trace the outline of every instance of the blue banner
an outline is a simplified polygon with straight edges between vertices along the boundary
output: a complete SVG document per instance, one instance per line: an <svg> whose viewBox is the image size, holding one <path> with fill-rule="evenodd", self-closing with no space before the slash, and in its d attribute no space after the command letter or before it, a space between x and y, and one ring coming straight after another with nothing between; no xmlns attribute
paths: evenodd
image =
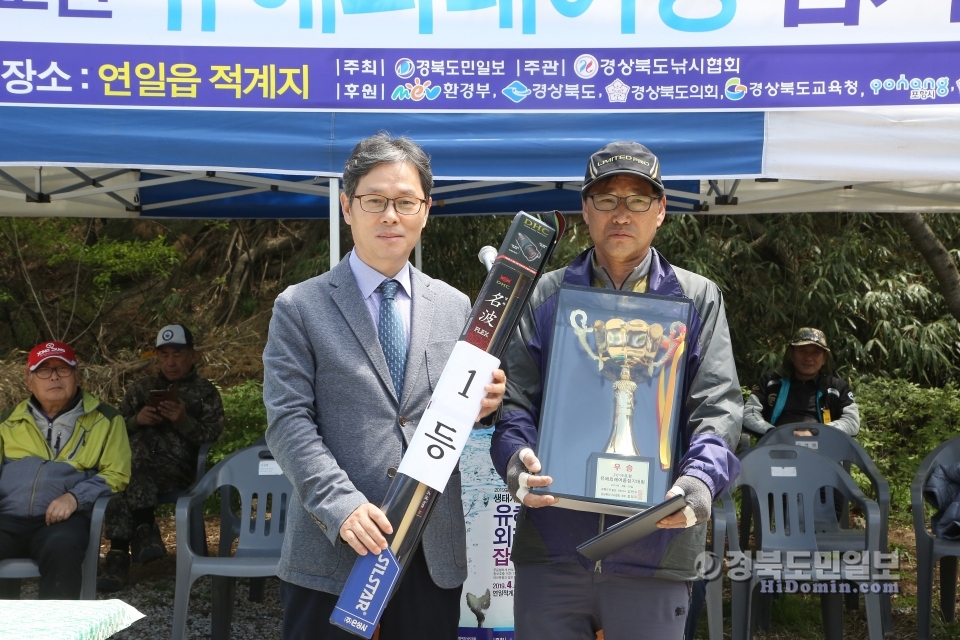
<svg viewBox="0 0 960 640"><path fill-rule="evenodd" d="M320 49L225 47L184 47L0 42L0 104L31 105L212 109L433 112L756 110L885 106L960 102L960 47L956 43L832 45L793 47L731 47L651 49L489 49Z"/></svg>

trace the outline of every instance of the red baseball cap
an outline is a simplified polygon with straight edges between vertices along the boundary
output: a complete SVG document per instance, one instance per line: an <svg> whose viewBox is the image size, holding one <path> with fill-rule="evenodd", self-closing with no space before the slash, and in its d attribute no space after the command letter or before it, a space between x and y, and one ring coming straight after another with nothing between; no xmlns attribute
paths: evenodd
<svg viewBox="0 0 960 640"><path fill-rule="evenodd" d="M77 360L74 352L70 346L65 343L56 341L52 341L39 344L32 349L29 354L27 363L29 371L34 371L44 362L50 359L59 359L74 368L77 364Z"/></svg>

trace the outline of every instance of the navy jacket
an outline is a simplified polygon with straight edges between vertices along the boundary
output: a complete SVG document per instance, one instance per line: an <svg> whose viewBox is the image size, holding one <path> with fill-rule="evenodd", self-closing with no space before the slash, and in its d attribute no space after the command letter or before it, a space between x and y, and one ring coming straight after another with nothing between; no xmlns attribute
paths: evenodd
<svg viewBox="0 0 960 640"><path fill-rule="evenodd" d="M695 308L687 333L688 351L682 397L686 399L679 417L675 474L692 476L704 482L715 498L740 474L739 462L732 452L739 441L743 406L720 289L713 282L696 274L672 266L652 247L648 293L692 298ZM536 450L543 386L555 318L558 291L561 284L592 286L591 250L583 252L568 267L547 274L540 280L501 364L508 375L507 392L491 445L491 455L497 471L505 477L508 460L524 446ZM579 563L590 571L599 568L577 552L575 547L623 518L552 507L520 510L512 555L513 563ZM705 548L706 523L686 529L661 530L606 558L600 568L606 572L687 580L696 579L695 561Z"/></svg>

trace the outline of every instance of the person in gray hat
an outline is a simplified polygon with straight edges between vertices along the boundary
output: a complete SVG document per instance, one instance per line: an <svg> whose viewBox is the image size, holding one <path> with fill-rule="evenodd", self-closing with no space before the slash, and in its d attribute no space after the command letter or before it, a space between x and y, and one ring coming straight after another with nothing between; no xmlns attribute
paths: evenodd
<svg viewBox="0 0 960 640"><path fill-rule="evenodd" d="M733 450L740 437L742 403L721 292L716 284L701 276L672 265L651 245L667 211L658 157L636 142L614 142L590 156L581 193L584 219L594 244L567 267L542 276L503 359L508 388L491 443L491 458L515 498L522 503L511 555L516 571L514 610L516 639L588 640L602 628L606 640L678 640L683 636L689 601L688 582L697 579L696 559L705 549L706 526L713 500L739 475L740 467ZM667 495L683 494L689 507L658 522L660 531L636 542L598 562L588 561L575 548L623 518L554 507L555 497L527 492L530 487L549 487L552 478L538 474L542 466L535 453L550 343L561 284L690 298L695 306L688 326L685 376L677 439L672 444L680 459L674 466L674 486ZM584 424L584 429L610 427Z"/></svg>
<svg viewBox="0 0 960 640"><path fill-rule="evenodd" d="M832 368L831 355L824 332L815 328L805 327L798 330L786 348L780 369L766 371L754 386L745 404L743 426L752 433L760 436L778 425L807 422L827 425L838 429L851 436L857 435L860 427L859 411L849 384L845 381L829 374ZM799 436L813 435L808 429L796 429L795 434Z"/></svg>
<svg viewBox="0 0 960 640"><path fill-rule="evenodd" d="M106 537L111 540L111 548L107 555L103 573L97 581L99 591L115 591L127 585L131 558L145 565L167 554L154 514L159 495L189 487L195 480L197 455L200 445L217 440L222 432L224 417L222 401L218 390L210 381L197 375L196 365L199 359L190 330L180 323L164 326L158 333L155 351L159 372L136 381L128 387L119 409L125 420L132 452L132 476L126 491L110 502L105 515Z"/></svg>

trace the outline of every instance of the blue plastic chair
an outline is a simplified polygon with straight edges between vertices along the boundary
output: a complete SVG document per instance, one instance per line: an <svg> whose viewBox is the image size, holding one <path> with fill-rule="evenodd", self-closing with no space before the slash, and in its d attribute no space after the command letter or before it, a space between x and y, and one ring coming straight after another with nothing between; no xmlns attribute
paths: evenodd
<svg viewBox="0 0 960 640"><path fill-rule="evenodd" d="M200 445L197 456L196 473L193 484L186 488L162 494L158 497L158 504L176 504L180 498L191 492L203 478L206 472L206 462L209 451L214 443L210 442ZM195 539L191 541L194 549L196 549L204 555L207 554L203 523L203 505L200 504L189 512L191 523L190 531L195 535Z"/></svg>
<svg viewBox="0 0 960 640"><path fill-rule="evenodd" d="M758 499L754 502L757 525L757 550L767 552L782 552L797 551L813 553L831 549L820 545L814 524L814 506L819 497L821 487L828 486L837 488L849 499L860 505L866 515L865 550L872 554L880 551L881 518L879 505L866 497L853 480L839 465L807 448L790 445L771 445L751 449L741 460L741 473L734 484L734 488L750 489ZM750 571L745 580L732 580L732 640L749 640L752 636L752 609L753 591L761 580L756 571ZM821 594L825 632L828 639L842 636L842 602L839 594ZM880 640L883 634L880 594L871 592L864 595L870 640ZM736 554L741 553L732 497L723 495L723 505L727 521L727 539L731 551ZM846 565L839 564L840 579L863 580L859 575L852 574Z"/></svg>
<svg viewBox="0 0 960 640"><path fill-rule="evenodd" d="M95 503L91 512L90 531L89 543L82 562L82 582L80 600L96 600L96 582L104 513L107 505L115 494L110 494L99 498ZM11 580L5 584L6 595L12 596L14 591L19 594L19 580L26 578L40 578L38 563L28 558L21 559L9 559L0 561L0 580ZM16 589L12 588L16 580Z"/></svg>
<svg viewBox="0 0 960 640"><path fill-rule="evenodd" d="M286 517L290 500L295 499L290 482L284 475L261 475L261 462L274 460L267 446L254 446L231 454L212 468L190 493L180 498L177 504L177 572L172 639L179 640L184 637L191 587L195 580L204 575L214 576L213 589L212 638L228 638L236 577L260 578L275 576L285 533ZM202 505L205 499L222 487L230 487L239 494L241 507L238 545L234 556L205 557L192 546L196 533L190 530L193 524L189 516L190 510ZM229 552L229 545L221 543L221 552Z"/></svg>
<svg viewBox="0 0 960 640"><path fill-rule="evenodd" d="M946 621L951 622L955 619L955 603L957 584L957 558L960 554L960 541L940 540L927 530L927 520L924 510L923 489L930 476L939 466L960 462L960 437L955 437L941 444L924 459L911 485L911 502L917 549L917 598L918 640L926 640L930 637L931 625L933 574L936 563L940 560L940 598L941 610Z"/></svg>
<svg viewBox="0 0 960 640"><path fill-rule="evenodd" d="M888 553L888 527L890 504L890 491L888 483L866 451L854 438L839 430L825 425L806 423L795 423L780 426L766 433L757 443L756 447L778 444L786 444L806 447L839 464L849 474L851 463L856 465L871 483L875 500L879 505L881 514L880 547L883 553ZM842 513L837 521L833 496L834 489L827 486L821 495L826 498L815 505L817 539L821 549L863 551L865 543L863 532L849 529L849 502L844 499ZM881 595L882 616L885 636L893 637L892 606L889 592ZM847 609L856 609L858 602L856 594L847 594ZM798 436L793 434L796 429L804 429L812 432L813 436Z"/></svg>

